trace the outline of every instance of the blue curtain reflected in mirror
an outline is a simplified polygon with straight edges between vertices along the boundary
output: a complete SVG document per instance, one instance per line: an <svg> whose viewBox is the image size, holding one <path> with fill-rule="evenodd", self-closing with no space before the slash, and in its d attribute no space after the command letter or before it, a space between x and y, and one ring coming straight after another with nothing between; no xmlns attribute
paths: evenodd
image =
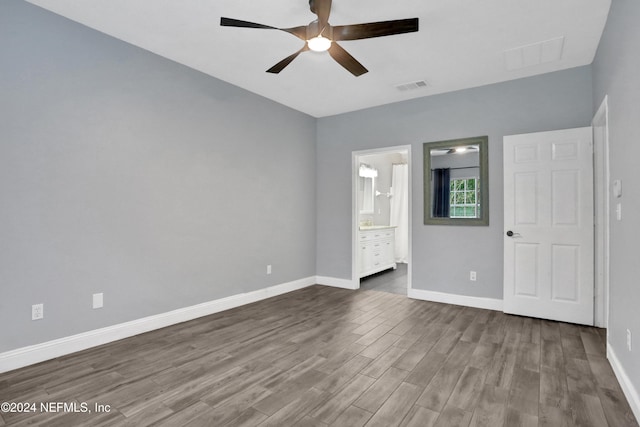
<svg viewBox="0 0 640 427"><path fill-rule="evenodd" d="M433 204L433 209L432 216L436 218L449 218L449 208L450 204L449 200L450 194L450 169L448 168L433 169L433 189L434 193Z"/></svg>

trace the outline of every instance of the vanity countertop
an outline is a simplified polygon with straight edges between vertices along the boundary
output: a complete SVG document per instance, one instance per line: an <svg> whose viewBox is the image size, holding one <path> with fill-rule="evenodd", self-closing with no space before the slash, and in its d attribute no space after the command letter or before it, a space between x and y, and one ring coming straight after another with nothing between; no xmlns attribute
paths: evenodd
<svg viewBox="0 0 640 427"><path fill-rule="evenodd" d="M371 226L361 226L360 225L359 230L364 231L371 230L375 230L386 229L395 228L398 226L384 225L373 225Z"/></svg>

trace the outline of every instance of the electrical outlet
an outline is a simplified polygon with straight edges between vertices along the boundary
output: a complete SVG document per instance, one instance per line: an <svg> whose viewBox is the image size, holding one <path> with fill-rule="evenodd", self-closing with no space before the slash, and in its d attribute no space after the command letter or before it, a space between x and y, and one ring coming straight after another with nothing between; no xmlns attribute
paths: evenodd
<svg viewBox="0 0 640 427"><path fill-rule="evenodd" d="M267 270L266 268L267 275L270 275L272 272L272 267L271 265L267 265Z"/></svg>
<svg viewBox="0 0 640 427"><path fill-rule="evenodd" d="M470 281L476 281L477 278L476 271L470 271L470 273L469 277Z"/></svg>
<svg viewBox="0 0 640 427"><path fill-rule="evenodd" d="M36 304L32 305L32 320L36 320L43 319L44 314L43 309L43 304Z"/></svg>
<svg viewBox="0 0 640 427"><path fill-rule="evenodd" d="M103 293L95 293L97 294L93 294L93 309L103 308Z"/></svg>
<svg viewBox="0 0 640 427"><path fill-rule="evenodd" d="M630 330L628 328L627 331L627 343L628 351L632 351L632 335Z"/></svg>

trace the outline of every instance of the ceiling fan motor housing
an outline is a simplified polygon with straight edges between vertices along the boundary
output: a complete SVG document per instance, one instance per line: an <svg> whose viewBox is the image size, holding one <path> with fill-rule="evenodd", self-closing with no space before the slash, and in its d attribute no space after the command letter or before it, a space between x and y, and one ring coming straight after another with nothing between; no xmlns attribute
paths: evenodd
<svg viewBox="0 0 640 427"><path fill-rule="evenodd" d="M320 36L324 37L330 40L333 40L333 28L331 25L327 24L324 28L320 28L318 20L311 22L307 27L307 41L315 37Z"/></svg>

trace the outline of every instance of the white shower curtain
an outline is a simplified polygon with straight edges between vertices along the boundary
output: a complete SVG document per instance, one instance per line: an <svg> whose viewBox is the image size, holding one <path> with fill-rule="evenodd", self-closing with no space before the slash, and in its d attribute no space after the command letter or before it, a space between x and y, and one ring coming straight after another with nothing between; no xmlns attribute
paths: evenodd
<svg viewBox="0 0 640 427"><path fill-rule="evenodd" d="M397 227L395 231L395 254L396 262L403 263L407 263L408 253L408 187L409 183L408 168L408 164L394 164L392 170L392 193L390 211L390 225Z"/></svg>

